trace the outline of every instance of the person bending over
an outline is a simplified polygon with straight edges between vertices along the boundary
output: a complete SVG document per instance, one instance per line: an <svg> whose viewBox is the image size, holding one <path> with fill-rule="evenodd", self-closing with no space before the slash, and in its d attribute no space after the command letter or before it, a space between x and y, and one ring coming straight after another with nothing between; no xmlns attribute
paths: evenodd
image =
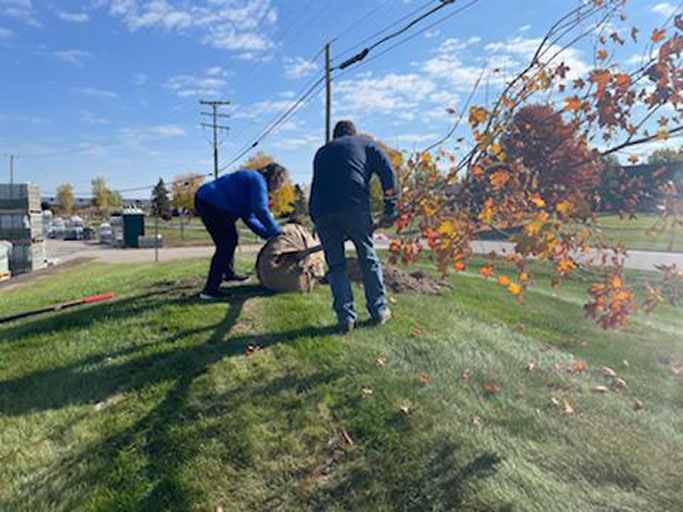
<svg viewBox="0 0 683 512"><path fill-rule="evenodd" d="M377 324L382 324L391 318L384 285L381 265L375 250L373 240L373 223L370 213L370 180L374 172L379 175L384 193L384 215L380 224L387 227L393 224L396 214L396 177L386 153L368 137L358 136L354 124L350 121L339 121L334 130L334 139L319 149L314 160L314 172L309 209L324 248L326 260L329 268L328 278L333 296L333 305L341 332L347 333L353 330L357 316L354 310L352 289L346 273L345 242L349 238L355 246L359 264L362 271L367 307L372 320Z"/></svg>
<svg viewBox="0 0 683 512"><path fill-rule="evenodd" d="M205 286L199 297L203 299L212 299L227 296L219 289L223 279L230 281L243 281L247 278L236 273L234 269L234 256L238 241L237 220L241 218L253 232L262 238L267 240L280 234L281 230L268 207L268 194L278 190L287 180L287 170L274 162L259 170L242 169L219 178L200 187L195 196L195 209L213 240L216 250L211 262Z"/></svg>

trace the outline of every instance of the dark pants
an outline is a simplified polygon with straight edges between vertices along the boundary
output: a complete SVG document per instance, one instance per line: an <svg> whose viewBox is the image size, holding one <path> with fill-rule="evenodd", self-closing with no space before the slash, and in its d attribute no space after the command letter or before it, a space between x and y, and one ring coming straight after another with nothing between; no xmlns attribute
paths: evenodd
<svg viewBox="0 0 683 512"><path fill-rule="evenodd" d="M324 248L326 260L329 268L328 278L333 296L333 306L340 324L355 322L357 316L354 310L352 289L346 271L345 240L349 239L353 242L363 277L367 309L372 318L378 318L387 310L387 299L383 280L381 264L374 247L372 221L369 212L364 210L353 210L328 214L315 219L315 225Z"/></svg>
<svg viewBox="0 0 683 512"><path fill-rule="evenodd" d="M197 198L195 202L195 208L216 246L216 250L211 262L208 276L204 291L213 293L219 289L224 275L230 276L234 271L234 256L238 241L238 234L234 217L209 203Z"/></svg>

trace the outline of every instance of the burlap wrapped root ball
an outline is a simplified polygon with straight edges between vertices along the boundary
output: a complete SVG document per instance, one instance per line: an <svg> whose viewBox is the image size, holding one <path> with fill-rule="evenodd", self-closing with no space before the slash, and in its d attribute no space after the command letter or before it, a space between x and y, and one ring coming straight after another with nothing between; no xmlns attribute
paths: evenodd
<svg viewBox="0 0 683 512"><path fill-rule="evenodd" d="M288 223L283 226L282 234L272 239L262 248L257 257L256 268L258 278L261 285L275 292L297 292L308 293L312 291L317 281L325 275L325 263L322 251L316 252L300 259L295 256L296 253L319 245L319 241L304 227L295 223Z"/></svg>

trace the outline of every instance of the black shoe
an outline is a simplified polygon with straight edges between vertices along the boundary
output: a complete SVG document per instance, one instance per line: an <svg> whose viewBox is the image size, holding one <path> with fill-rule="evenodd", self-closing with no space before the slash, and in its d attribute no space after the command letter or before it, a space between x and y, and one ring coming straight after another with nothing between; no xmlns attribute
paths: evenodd
<svg viewBox="0 0 683 512"><path fill-rule="evenodd" d="M222 290L210 291L204 290L198 294L198 298L201 300L218 300L227 298L231 296L229 292Z"/></svg>
<svg viewBox="0 0 683 512"><path fill-rule="evenodd" d="M234 273L227 274L224 276L223 281L226 282L241 282L245 281L249 279L249 276L237 274L238 273L232 272Z"/></svg>
<svg viewBox="0 0 683 512"><path fill-rule="evenodd" d="M355 327L355 322L353 321L346 321L348 322L339 323L337 326L337 332L342 335L348 335L352 333Z"/></svg>

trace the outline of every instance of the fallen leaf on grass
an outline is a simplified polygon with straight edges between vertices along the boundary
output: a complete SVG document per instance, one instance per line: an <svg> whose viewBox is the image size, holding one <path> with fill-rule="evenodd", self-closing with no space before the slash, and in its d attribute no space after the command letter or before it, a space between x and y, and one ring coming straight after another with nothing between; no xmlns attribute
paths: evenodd
<svg viewBox="0 0 683 512"><path fill-rule="evenodd" d="M398 300L393 297L391 297L388 299L390 303L395 304L397 304Z"/></svg>
<svg viewBox="0 0 683 512"><path fill-rule="evenodd" d="M423 336L423 332L421 328L417 327L413 328L412 328L410 332L411 336L412 336L416 338L420 338Z"/></svg>
<svg viewBox="0 0 683 512"><path fill-rule="evenodd" d="M219 505L218 504L215 508L215 512L223 512L223 507Z"/></svg>
<svg viewBox="0 0 683 512"><path fill-rule="evenodd" d="M609 392L609 388L605 387L607 386L598 385L598 386L593 387L593 391L599 393L604 394Z"/></svg>
<svg viewBox="0 0 683 512"><path fill-rule="evenodd" d="M362 389L363 393L363 394L367 395L371 395L373 394L373 390L370 388L366 388L368 387Z"/></svg>
<svg viewBox="0 0 683 512"><path fill-rule="evenodd" d="M520 332L524 331L525 327L525 326L523 323L519 322L513 326L513 329Z"/></svg>
<svg viewBox="0 0 683 512"><path fill-rule="evenodd" d="M430 375L426 372L421 372L418 376L418 378L419 382L425 385L426 385L430 384L432 380Z"/></svg>
<svg viewBox="0 0 683 512"><path fill-rule="evenodd" d="M518 398L523 398L525 395L525 391L523 390L517 390L515 394L515 397Z"/></svg>
<svg viewBox="0 0 683 512"><path fill-rule="evenodd" d="M613 385L613 388L615 392L620 392L627 388L627 384L625 380L620 378L615 378Z"/></svg>
<svg viewBox="0 0 683 512"><path fill-rule="evenodd" d="M560 401L555 397L551 397L550 400L550 405L553 407L558 408L560 405Z"/></svg>
<svg viewBox="0 0 683 512"><path fill-rule="evenodd" d="M402 413L407 416L408 415L411 413L411 406L409 402L407 401L406 401L399 408Z"/></svg>
<svg viewBox="0 0 683 512"><path fill-rule="evenodd" d="M600 371L604 376L612 378L615 378L617 375L615 371L609 367L603 366Z"/></svg>
<svg viewBox="0 0 683 512"><path fill-rule="evenodd" d="M638 411L644 409L644 404L641 400L637 399L635 399L633 405L634 410Z"/></svg>
<svg viewBox="0 0 683 512"><path fill-rule="evenodd" d="M386 365L388 360L386 354L381 354L377 357L376 362L377 364L383 366L385 366Z"/></svg>
<svg viewBox="0 0 683 512"><path fill-rule="evenodd" d="M476 427L480 427L483 426L483 420L478 416L474 416L472 420L472 425Z"/></svg>
<svg viewBox="0 0 683 512"><path fill-rule="evenodd" d="M343 443L349 445L353 445L355 444L347 430L343 427L340 430L340 436L342 440Z"/></svg>
<svg viewBox="0 0 683 512"><path fill-rule="evenodd" d="M585 341L583 341L579 343L580 347L584 348L588 346L588 343Z"/></svg>
<svg viewBox="0 0 683 512"><path fill-rule="evenodd" d="M486 384L488 385L484 385L484 392L489 395L493 395L498 393L502 390L499 386L491 384Z"/></svg>
<svg viewBox="0 0 683 512"><path fill-rule="evenodd" d="M683 363L678 363L680 364L671 364L670 366L670 370L672 374L678 376L683 375Z"/></svg>
<svg viewBox="0 0 683 512"><path fill-rule="evenodd" d="M469 369L465 369L462 374L462 379L465 380L469 380L472 378L473 374L473 372Z"/></svg>
<svg viewBox="0 0 683 512"><path fill-rule="evenodd" d="M574 413L574 410L567 400L564 401L564 406L562 412L564 414L569 415Z"/></svg>
<svg viewBox="0 0 683 512"><path fill-rule="evenodd" d="M581 362L574 362L572 366L572 371L577 373L584 372L587 370L587 366L585 363Z"/></svg>
<svg viewBox="0 0 683 512"><path fill-rule="evenodd" d="M534 363L530 362L525 365L525 370L526 372L530 372L534 370L536 365Z"/></svg>
<svg viewBox="0 0 683 512"><path fill-rule="evenodd" d="M250 344L252 343L248 344L245 350L245 355L246 357L250 357L252 355L263 348L260 345L256 344Z"/></svg>

